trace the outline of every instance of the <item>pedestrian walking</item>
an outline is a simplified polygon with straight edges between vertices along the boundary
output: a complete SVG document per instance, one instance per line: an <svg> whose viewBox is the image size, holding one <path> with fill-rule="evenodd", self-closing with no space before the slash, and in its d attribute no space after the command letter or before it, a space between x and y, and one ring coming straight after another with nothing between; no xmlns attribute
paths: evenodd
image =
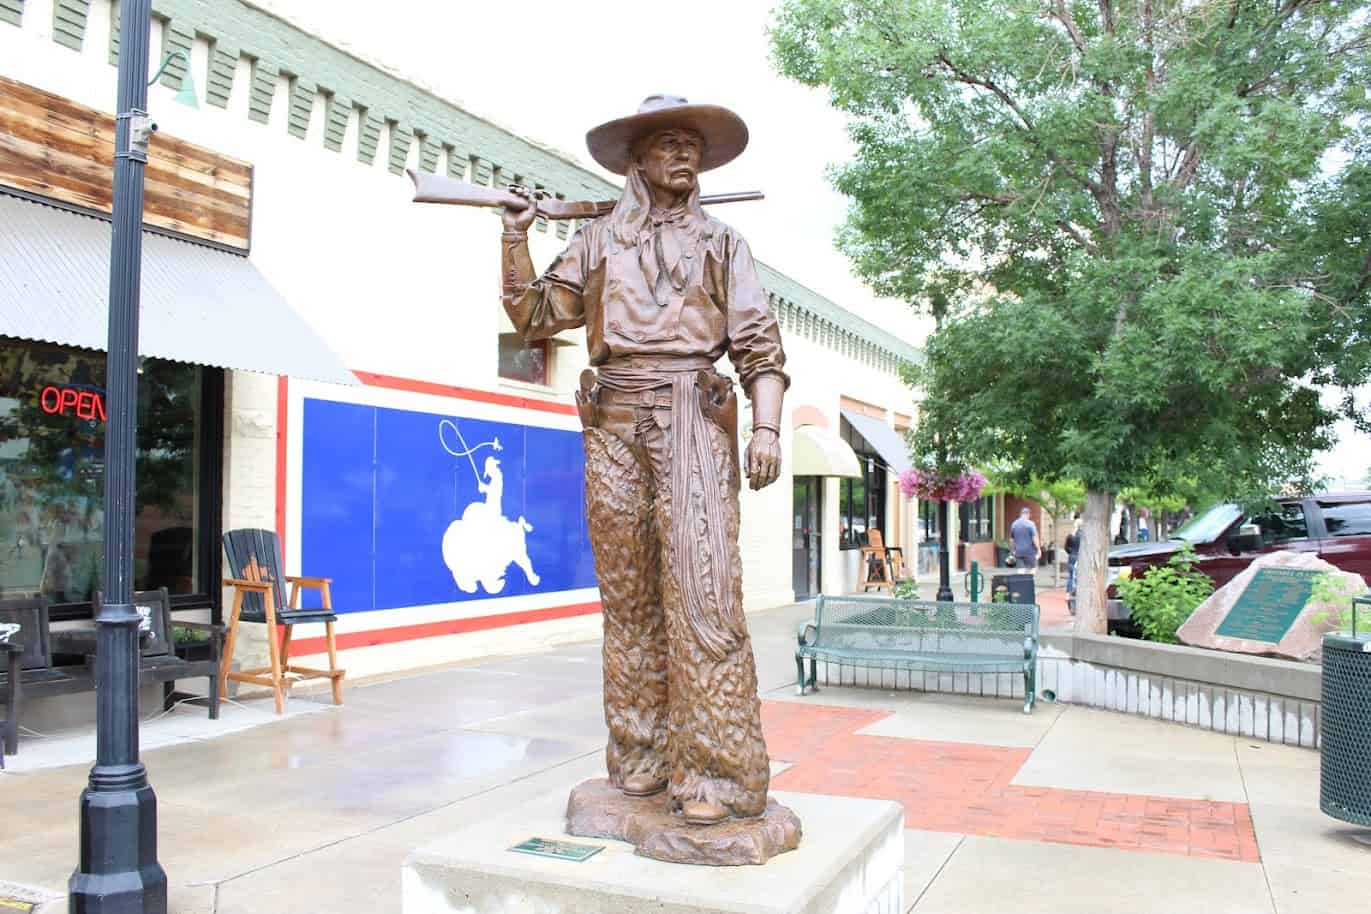
<svg viewBox="0 0 1371 914"><path fill-rule="evenodd" d="M1076 570L1081 538L1080 532L1081 522L1079 518L1074 521L1073 530L1067 535L1064 544L1068 559L1068 574L1066 588L1068 595L1074 595L1076 588Z"/></svg>
<svg viewBox="0 0 1371 914"><path fill-rule="evenodd" d="M1016 567L1031 573L1036 568L1042 553L1036 526L1030 518L1031 510L1025 506L1020 513L1020 517L1011 525L1010 536L1013 544Z"/></svg>

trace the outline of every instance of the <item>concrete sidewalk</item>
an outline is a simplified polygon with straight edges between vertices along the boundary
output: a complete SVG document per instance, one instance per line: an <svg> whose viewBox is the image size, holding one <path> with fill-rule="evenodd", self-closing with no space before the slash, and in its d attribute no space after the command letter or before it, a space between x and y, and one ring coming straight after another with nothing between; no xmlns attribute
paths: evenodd
<svg viewBox="0 0 1371 914"><path fill-rule="evenodd" d="M902 800L907 816L906 899L911 911L926 912L1264 912L1296 914L1358 909L1371 886L1371 849L1357 839L1366 835L1318 813L1318 754L1110 713L1042 703L1029 717L1012 701L834 686L802 699L794 697L793 631L811 609L803 604L750 615L777 789ZM346 703L214 738L193 738L143 753L160 804L160 859L171 881L171 911L258 914L399 911L399 866L410 850L465 825L604 772L599 643L589 642L534 655L496 658L439 671L346 688ZM77 801L88 765L0 774L0 879L59 895L77 859ZM303 694L291 706L324 699Z"/></svg>

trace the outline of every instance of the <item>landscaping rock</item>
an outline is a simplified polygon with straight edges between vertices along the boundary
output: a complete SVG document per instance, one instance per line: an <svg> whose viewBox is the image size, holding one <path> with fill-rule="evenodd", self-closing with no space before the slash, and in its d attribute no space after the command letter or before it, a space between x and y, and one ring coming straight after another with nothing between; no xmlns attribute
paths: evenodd
<svg viewBox="0 0 1371 914"><path fill-rule="evenodd" d="M1322 635L1336 629L1340 605L1311 601L1300 610L1277 640L1265 641L1251 636L1256 620L1250 616L1244 626L1232 626L1223 634L1218 633L1237 604L1262 569L1298 570L1319 573L1330 572L1352 584L1356 593L1363 593L1367 587L1360 575L1341 570L1312 553L1282 551L1260 556L1231 581L1217 590L1197 608L1176 634L1182 644L1225 651L1269 656L1302 661L1319 661ZM1235 637L1234 628L1242 628L1247 637ZM1281 622L1277 622L1272 630L1279 630ZM1273 616L1278 608L1272 605Z"/></svg>

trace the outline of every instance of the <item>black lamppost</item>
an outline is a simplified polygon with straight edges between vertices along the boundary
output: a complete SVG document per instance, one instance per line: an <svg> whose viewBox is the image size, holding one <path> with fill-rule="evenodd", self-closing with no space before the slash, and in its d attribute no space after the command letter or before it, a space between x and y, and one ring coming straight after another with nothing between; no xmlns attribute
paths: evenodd
<svg viewBox="0 0 1371 914"><path fill-rule="evenodd" d="M138 335L145 163L148 141L155 128L146 113L151 0L121 0L107 360L104 480L104 600L97 616L97 759L80 799L80 860L69 882L69 912L81 914L165 914L167 907L166 875L158 861L156 799L138 754L139 615L133 603L133 567Z"/></svg>
<svg viewBox="0 0 1371 914"><path fill-rule="evenodd" d="M939 544L939 586L936 596L936 600L950 602L955 599L950 585L950 572L949 523L950 514L948 501L944 499L938 502Z"/></svg>

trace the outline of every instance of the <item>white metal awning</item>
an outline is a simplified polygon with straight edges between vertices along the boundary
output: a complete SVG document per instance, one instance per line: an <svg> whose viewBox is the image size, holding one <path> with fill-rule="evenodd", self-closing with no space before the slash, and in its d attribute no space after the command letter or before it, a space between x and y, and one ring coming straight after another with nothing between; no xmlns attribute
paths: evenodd
<svg viewBox="0 0 1371 914"><path fill-rule="evenodd" d="M907 446L901 434L881 420L848 410L841 410L841 416L864 438L881 457L883 461L894 473L898 474L911 467L911 463Z"/></svg>
<svg viewBox="0 0 1371 914"><path fill-rule="evenodd" d="M796 476L819 476L858 477L862 475L860 463L855 453L847 443L829 430L813 425L805 425L794 428L792 443L792 473Z"/></svg>
<svg viewBox="0 0 1371 914"><path fill-rule="evenodd" d="M139 355L355 386L359 381L247 258L151 232L144 232L140 312ZM0 193L0 335L100 350L107 346L111 224L105 220Z"/></svg>

